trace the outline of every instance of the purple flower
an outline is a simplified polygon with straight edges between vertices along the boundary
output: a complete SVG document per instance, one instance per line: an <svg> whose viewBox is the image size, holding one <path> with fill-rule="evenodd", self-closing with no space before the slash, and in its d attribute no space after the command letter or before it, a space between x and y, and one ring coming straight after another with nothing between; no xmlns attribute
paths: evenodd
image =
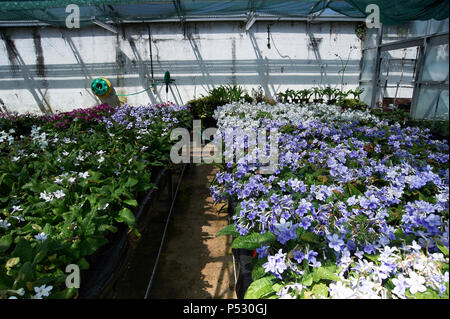
<svg viewBox="0 0 450 319"><path fill-rule="evenodd" d="M260 248L256 248L256 251L258 255L258 259L264 258L264 257L268 256L268 252L269 246L261 246Z"/></svg>
<svg viewBox="0 0 450 319"><path fill-rule="evenodd" d="M305 257L308 262L309 265L313 267L320 267L321 265L321 263L316 260L316 256L318 255L318 252L316 252L313 250L309 250L306 254L306 256Z"/></svg>
<svg viewBox="0 0 450 319"><path fill-rule="evenodd" d="M293 254L294 259L299 263L303 263L302 262L305 258L305 254L301 251L294 251Z"/></svg>
<svg viewBox="0 0 450 319"><path fill-rule="evenodd" d="M268 261L264 264L263 265L265 272L271 272L276 278L281 279L281 275L287 268L285 261L286 254L282 253L282 249L280 249L276 255L272 256L268 256Z"/></svg>
<svg viewBox="0 0 450 319"><path fill-rule="evenodd" d="M340 251L342 246L344 246L345 243L344 242L337 233L332 235L328 235L325 237L329 240L329 244L328 242L329 247L333 249L337 252L339 252Z"/></svg>
<svg viewBox="0 0 450 319"><path fill-rule="evenodd" d="M274 233L277 237L278 241L282 244L285 244L288 240L292 239L296 239L297 236L295 231L298 226L299 225L292 225L292 222L286 222L286 220L282 218L279 223L275 223L273 224L274 228Z"/></svg>

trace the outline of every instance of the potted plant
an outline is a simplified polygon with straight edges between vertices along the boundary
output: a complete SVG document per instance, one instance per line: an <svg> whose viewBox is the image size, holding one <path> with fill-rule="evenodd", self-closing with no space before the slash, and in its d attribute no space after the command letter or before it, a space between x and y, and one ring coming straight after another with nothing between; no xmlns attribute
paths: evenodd
<svg viewBox="0 0 450 319"><path fill-rule="evenodd" d="M302 89L304 90L299 90L298 92L301 98L301 103L305 105L306 104L308 103L310 98L313 93L310 89Z"/></svg>
<svg viewBox="0 0 450 319"><path fill-rule="evenodd" d="M354 96L354 99L359 100L361 95L364 91L365 90L361 88L357 88L354 90L349 90L348 92Z"/></svg>
<svg viewBox="0 0 450 319"><path fill-rule="evenodd" d="M313 90L314 97L313 102L316 103L323 103L323 91L322 89L318 87L314 87Z"/></svg>
<svg viewBox="0 0 450 319"><path fill-rule="evenodd" d="M352 90L346 91L336 90L335 96L337 100L337 102L336 102L338 105L344 100L347 98L351 91Z"/></svg>
<svg viewBox="0 0 450 319"><path fill-rule="evenodd" d="M336 102L335 93L336 95L337 90L332 88L329 86L328 86L322 90L323 95L327 96L327 104L330 105L335 104Z"/></svg>
<svg viewBox="0 0 450 319"><path fill-rule="evenodd" d="M292 99L293 103L300 103L301 99L301 97L300 90L296 90L298 91L292 91Z"/></svg>

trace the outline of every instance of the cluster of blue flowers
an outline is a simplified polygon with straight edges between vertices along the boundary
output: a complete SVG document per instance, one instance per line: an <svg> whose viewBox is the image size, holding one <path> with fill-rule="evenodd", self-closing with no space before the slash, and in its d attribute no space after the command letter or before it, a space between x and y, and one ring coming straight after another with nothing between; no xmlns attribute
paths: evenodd
<svg viewBox="0 0 450 319"><path fill-rule="evenodd" d="M238 210L233 218L235 227L241 236L254 232L263 233L270 231L277 237L277 242L257 250L260 258L268 258L263 268L278 279L286 279L290 270L300 274L305 262L311 267L319 267L331 257L344 273L355 260L361 260L368 256L381 256L382 281L391 275L395 277L398 269L395 263L383 262L386 251L408 244L415 240L422 250L429 253L439 253L439 245L448 248L449 175L448 170L448 142L433 139L428 130L411 127L404 128L379 121L365 121L347 116L342 119L325 119L308 113L308 117L277 123L277 118L259 122L280 128L279 147L279 167L273 175L261 175L255 168L256 164L240 162L217 174L217 184L211 187L212 196L217 202L233 197L239 201ZM301 240L301 234L312 234L316 242ZM230 113L229 117L235 117L238 112ZM220 123L227 123L224 115ZM232 118L233 125L239 122Z"/></svg>
<svg viewBox="0 0 450 319"><path fill-rule="evenodd" d="M108 129L116 124L124 127L128 130L134 128L145 129L149 128L157 122L161 120L167 124L167 130L173 127L176 127L179 121L177 117L180 111L184 111L188 109L188 107L184 105L180 106L170 103L165 104L132 106L125 104L117 108L113 114L107 117L103 117L103 122L107 124Z"/></svg>

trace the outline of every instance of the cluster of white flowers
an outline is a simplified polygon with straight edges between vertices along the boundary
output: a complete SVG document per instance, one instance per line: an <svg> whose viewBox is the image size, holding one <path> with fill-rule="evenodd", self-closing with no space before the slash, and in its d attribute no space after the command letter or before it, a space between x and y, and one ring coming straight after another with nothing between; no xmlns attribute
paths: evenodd
<svg viewBox="0 0 450 319"><path fill-rule="evenodd" d="M56 177L54 182L59 185L64 185L62 184L66 181L70 184L72 184L76 182L77 178L81 179L85 179L90 176L88 171L82 172L77 172L71 171L70 173L66 172L65 172L60 175Z"/></svg>
<svg viewBox="0 0 450 319"><path fill-rule="evenodd" d="M40 133L41 127L35 126L33 126L31 131L30 135L33 141L33 143L38 144L39 144L40 148L43 149L47 147L48 147L47 133L45 132Z"/></svg>
<svg viewBox="0 0 450 319"><path fill-rule="evenodd" d="M12 145L14 142L14 137L11 135L9 134L13 134L15 132L12 128L11 130L10 128L9 133L7 133L4 131L0 131L0 143L7 141L9 145Z"/></svg>
<svg viewBox="0 0 450 319"><path fill-rule="evenodd" d="M52 193L48 193L44 190L45 191L40 193L40 198L46 201L47 202L49 202L56 198L56 199L60 199L64 197L65 195L64 191L60 190L58 190Z"/></svg>
<svg viewBox="0 0 450 319"><path fill-rule="evenodd" d="M383 123L375 116L367 112L356 110L344 110L340 107L335 105L317 104L312 104L304 106L298 104L284 103L280 103L273 105L262 103L233 102L217 108L213 116L217 121L218 128L255 128L261 126L261 122L265 117L264 121L268 121L267 118L274 118L278 124L289 123L306 123L310 121L335 122L337 121L342 122L356 120L370 122L379 125Z"/></svg>
<svg viewBox="0 0 450 319"><path fill-rule="evenodd" d="M384 250L382 251L378 260L380 264L364 259L359 260L353 268L353 276L344 280L344 273L340 274L342 281L330 284L329 289L331 298L342 299L347 299L351 298L360 299L375 299L398 298L405 299L407 290L413 295L419 292L423 293L429 288L441 293L445 292L449 277L448 272L442 273L441 264L446 261L443 253L435 253L427 256L420 250L420 246L413 242L413 245L405 247L403 254L399 249L386 246ZM391 278L392 282L395 287L390 291L385 287L383 287L383 281Z"/></svg>

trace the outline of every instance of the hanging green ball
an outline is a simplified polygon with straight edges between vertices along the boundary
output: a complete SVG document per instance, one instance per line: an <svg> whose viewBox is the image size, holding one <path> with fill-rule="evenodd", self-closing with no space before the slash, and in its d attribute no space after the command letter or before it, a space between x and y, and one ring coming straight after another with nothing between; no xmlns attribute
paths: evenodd
<svg viewBox="0 0 450 319"><path fill-rule="evenodd" d="M91 84L91 89L94 94L99 97L104 97L108 96L111 91L111 84L107 79L100 77L94 79Z"/></svg>

